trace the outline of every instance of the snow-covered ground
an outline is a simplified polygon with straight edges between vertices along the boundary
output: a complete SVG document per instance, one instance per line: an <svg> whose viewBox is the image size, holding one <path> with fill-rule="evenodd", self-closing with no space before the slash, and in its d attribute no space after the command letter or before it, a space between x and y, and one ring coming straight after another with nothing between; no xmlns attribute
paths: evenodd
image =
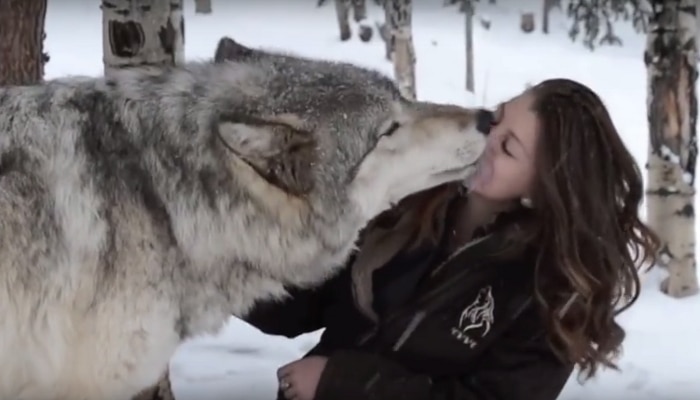
<svg viewBox="0 0 700 400"><path fill-rule="evenodd" d="M442 8L442 0L421 0L414 15L414 37L417 54L418 97L422 99L469 105L492 105L518 93L529 83L556 76L573 78L591 86L605 100L626 143L643 166L647 142L645 72L642 57L644 38L634 34L628 26L618 28L624 39L624 47L600 49L592 53L567 38L566 31L568 24L558 11L554 11L551 34L521 34L518 29L519 6L505 5L508 0L499 0L500 6L483 6L480 15L491 19L491 30L485 31L479 24L475 34L476 76L477 95L471 97L464 89L464 40L463 17L452 8ZM567 400L595 398L652 400L700 398L700 348L695 346L700 337L700 297L682 300L669 299L658 293L659 273L653 272L645 277L644 291L636 306L622 317L628 336L623 357L620 362L621 372L607 371L581 387L574 376L560 398ZM392 66L383 59L383 44L377 40L365 45L356 39L340 44L332 3L320 9L315 7L316 0L271 0L239 1L213 0L213 15L194 15L193 0L186 0L186 58L211 58L219 37L229 35L247 45L280 48L306 55L353 62L392 73ZM311 334L292 340L264 335L245 323L233 319L219 335L194 339L181 347L170 365L177 400L272 400L276 390L275 370L279 366L300 356L314 344L318 334ZM46 45L51 58L46 70L47 78L78 74L98 75L102 70L102 43L101 18L97 0L73 0L69 1L50 1L46 24L47 38ZM371 19L381 19L381 12L369 1ZM540 11L539 1L509 1L514 4L533 4L534 11Z"/></svg>

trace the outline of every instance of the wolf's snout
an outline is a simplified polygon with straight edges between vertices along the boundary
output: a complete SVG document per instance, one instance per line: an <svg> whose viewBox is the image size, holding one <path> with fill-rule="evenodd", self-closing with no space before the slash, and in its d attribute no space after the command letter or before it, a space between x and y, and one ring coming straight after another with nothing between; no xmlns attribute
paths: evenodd
<svg viewBox="0 0 700 400"><path fill-rule="evenodd" d="M494 113L486 109L482 109L477 112L477 124L476 126L477 130L485 135L489 134L492 126L495 119Z"/></svg>

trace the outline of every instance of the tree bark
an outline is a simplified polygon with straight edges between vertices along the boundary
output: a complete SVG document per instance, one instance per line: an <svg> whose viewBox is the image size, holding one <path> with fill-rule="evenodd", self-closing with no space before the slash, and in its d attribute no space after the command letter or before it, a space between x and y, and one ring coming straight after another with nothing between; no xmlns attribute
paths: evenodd
<svg viewBox="0 0 700 400"><path fill-rule="evenodd" d="M119 69L140 66L152 66L175 65L184 63L184 22L182 0L103 0L101 6L103 14L103 51L105 75L109 76L112 71Z"/></svg>
<svg viewBox="0 0 700 400"><path fill-rule="evenodd" d="M27 85L40 83L43 79L45 64L48 60L48 56L43 51L43 41L45 37L44 28L47 0L0 0L0 86L15 85Z"/></svg>
<svg viewBox="0 0 700 400"><path fill-rule="evenodd" d="M390 32L390 8L387 3L390 0L388 0L382 4L383 10L384 8L385 19L383 24L375 24L377 30L385 45L385 59L392 62L394 50L394 39Z"/></svg>
<svg viewBox="0 0 700 400"><path fill-rule="evenodd" d="M542 29L543 33L548 34L549 32L549 15L551 8L551 0L542 0L543 5L542 20Z"/></svg>
<svg viewBox="0 0 700 400"><path fill-rule="evenodd" d="M352 32L349 23L349 17L351 4L351 0L335 0L336 15L340 33L340 37L341 41L346 41L350 39L352 35Z"/></svg>
<svg viewBox="0 0 700 400"><path fill-rule="evenodd" d="M696 46L700 44L700 12L697 11L700 10L700 0L696 0L695 2L696 10L696 19L695 17L696 25ZM698 52L697 53L698 57L698 61L700 61L700 51Z"/></svg>
<svg viewBox="0 0 700 400"><path fill-rule="evenodd" d="M520 17L520 27L522 32L527 33L532 33L535 29L535 16L533 12L521 12Z"/></svg>
<svg viewBox="0 0 700 400"><path fill-rule="evenodd" d="M416 98L415 66L416 60L414 47L412 37L412 0L389 0L385 3L388 19L388 30L393 42L393 57L395 78L400 91L407 98L412 99Z"/></svg>
<svg viewBox="0 0 700 400"><path fill-rule="evenodd" d="M661 291L673 297L691 296L698 293L698 282L696 273L695 246L694 188L697 146L696 138L697 108L696 82L697 78L696 9L696 0L655 0L652 5L653 11L644 59L647 69L648 99L648 119L650 139L647 168L648 177L647 200L647 217L649 225L656 231L663 243L658 261L667 268L669 275L662 284Z"/></svg>
<svg viewBox="0 0 700 400"><path fill-rule="evenodd" d="M542 28L543 33L548 34L549 32L549 18L552 10L555 8L561 9L562 5L561 4L561 0L543 0Z"/></svg>
<svg viewBox="0 0 700 400"><path fill-rule="evenodd" d="M366 0L352 0L353 17L356 22L360 22L366 19L367 15Z"/></svg>
<svg viewBox="0 0 700 400"><path fill-rule="evenodd" d="M475 80L473 42L473 29L474 5L472 0L464 0L465 11L466 55L466 90L472 93L475 91Z"/></svg>
<svg viewBox="0 0 700 400"><path fill-rule="evenodd" d="M212 7L211 0L195 0L195 13L198 14L211 14L212 12Z"/></svg>

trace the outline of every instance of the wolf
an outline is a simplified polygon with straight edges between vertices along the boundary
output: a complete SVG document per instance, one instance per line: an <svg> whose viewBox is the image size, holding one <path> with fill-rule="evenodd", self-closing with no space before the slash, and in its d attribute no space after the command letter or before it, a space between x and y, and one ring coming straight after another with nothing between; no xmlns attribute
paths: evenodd
<svg viewBox="0 0 700 400"><path fill-rule="evenodd" d="M258 301L283 298L288 287L312 287L337 273L353 250L360 230L374 217L408 195L447 182L468 178L486 145L486 135L478 123L485 110L402 99L391 78L368 68L269 50L257 50L236 60L189 61L183 65L158 68L140 67L116 72L105 77L64 77L37 85L0 88L0 366L0 400L127 400L157 382L179 343L198 335L218 332L232 314L241 317Z"/></svg>

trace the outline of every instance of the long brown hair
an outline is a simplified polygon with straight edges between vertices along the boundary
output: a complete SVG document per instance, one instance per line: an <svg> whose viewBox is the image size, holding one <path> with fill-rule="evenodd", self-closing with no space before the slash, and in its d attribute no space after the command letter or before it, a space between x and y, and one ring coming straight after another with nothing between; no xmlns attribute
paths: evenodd
<svg viewBox="0 0 700 400"><path fill-rule="evenodd" d="M550 342L554 350L563 360L577 364L585 379L593 377L601 365L616 369L615 361L626 333L615 319L616 315L633 304L639 296L640 284L638 269L647 261L652 266L659 246L657 236L639 219L638 210L643 199L643 179L637 163L622 141L603 102L592 90L577 82L565 79L545 80L528 90L534 97L534 110L538 116L540 132L536 161L536 176L531 208L514 211L523 216L515 231L521 243L536 250L535 298L548 325ZM439 231L436 227L436 213L455 193L455 185L446 185L411 196L401 202L396 209L400 213L408 209L417 210L416 229L422 238L435 238Z"/></svg>
<svg viewBox="0 0 700 400"><path fill-rule="evenodd" d="M643 178L637 163L624 144L602 100L588 87L568 79L545 80L530 90L535 97L534 110L538 115L540 125L537 164L538 171L533 199L535 218L539 223L533 225L539 248L537 271L537 299L548 318L554 346L562 356L578 364L585 378L592 377L600 365L617 368L614 359L618 356L625 333L614 317L633 304L639 296L640 284L638 268L647 260L652 266L659 246L658 238L639 218L638 211L643 199ZM574 301L567 303L573 293Z"/></svg>

